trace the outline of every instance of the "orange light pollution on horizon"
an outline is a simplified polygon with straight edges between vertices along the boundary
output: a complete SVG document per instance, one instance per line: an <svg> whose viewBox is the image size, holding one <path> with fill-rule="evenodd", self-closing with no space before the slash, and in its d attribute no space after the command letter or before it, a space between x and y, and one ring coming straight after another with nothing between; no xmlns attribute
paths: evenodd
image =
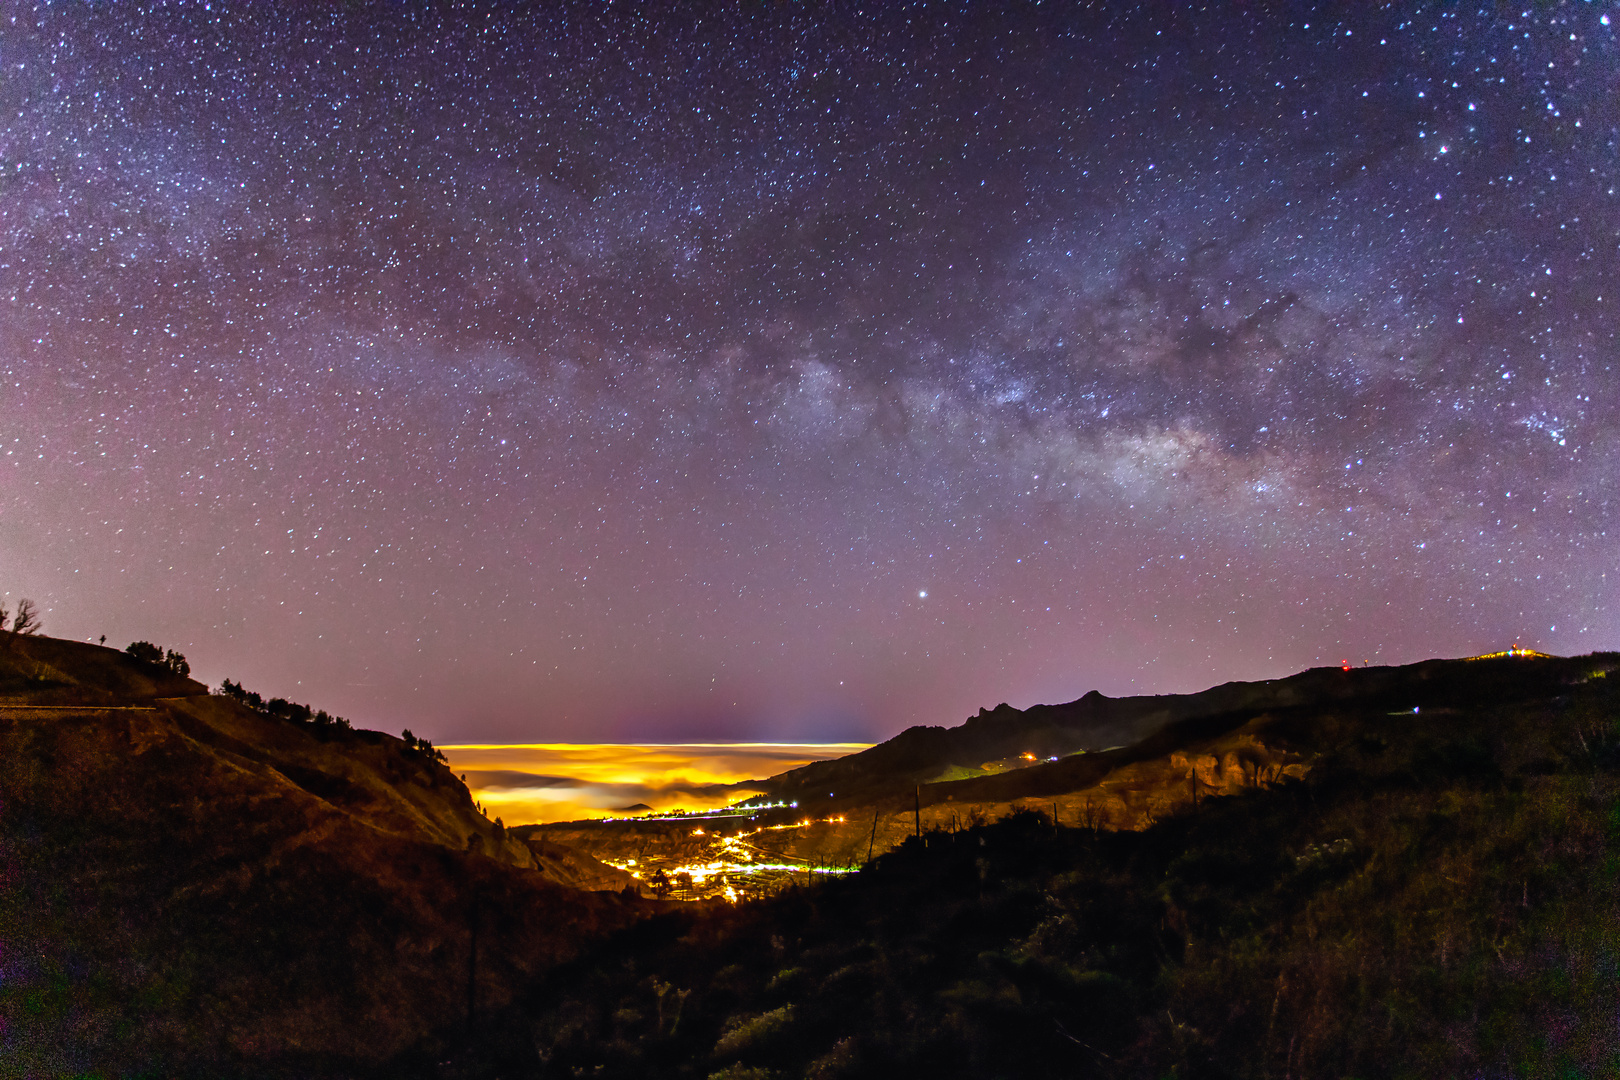
<svg viewBox="0 0 1620 1080"><path fill-rule="evenodd" d="M615 810L643 803L655 810L703 810L720 808L760 789L749 784L812 762L845 756L867 748L869 743L768 743L610 744L533 743L525 744L466 744L441 746L454 773L464 775L469 788L491 818L498 816L511 825L607 817Z"/></svg>

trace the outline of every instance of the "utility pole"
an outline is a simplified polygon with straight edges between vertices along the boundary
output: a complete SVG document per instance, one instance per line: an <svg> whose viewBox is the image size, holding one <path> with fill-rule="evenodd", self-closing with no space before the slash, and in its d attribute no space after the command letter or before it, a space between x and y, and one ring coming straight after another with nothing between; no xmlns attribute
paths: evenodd
<svg viewBox="0 0 1620 1080"><path fill-rule="evenodd" d="M920 826L920 785L918 785L914 793L914 819L915 835L920 839L921 835Z"/></svg>
<svg viewBox="0 0 1620 1080"><path fill-rule="evenodd" d="M875 807L870 839L869 840L868 863L872 862L873 848L875 844L875 834L878 821L879 812Z"/></svg>

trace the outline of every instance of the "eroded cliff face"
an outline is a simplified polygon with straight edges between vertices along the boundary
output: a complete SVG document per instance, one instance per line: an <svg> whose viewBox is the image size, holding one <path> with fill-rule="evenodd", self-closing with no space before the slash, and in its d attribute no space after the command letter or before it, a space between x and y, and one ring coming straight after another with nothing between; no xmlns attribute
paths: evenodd
<svg viewBox="0 0 1620 1080"><path fill-rule="evenodd" d="M1242 733L1203 748L1173 752L1164 758L1126 764L1095 785L1058 798L1059 822L1100 828L1138 830L1203 799L1234 795L1285 780L1305 777L1311 762L1302 756L1267 745L1253 734ZM1024 801L1025 808L1039 808L1039 802Z"/></svg>
<svg viewBox="0 0 1620 1080"><path fill-rule="evenodd" d="M1066 826L1138 831L1201 800L1236 794L1307 774L1311 759L1299 753L1267 744L1256 729L1264 729L1270 717L1262 717L1236 732L1145 760L1127 761L1106 770L1098 781L1066 792L983 798L984 785L968 781L922 786L908 805L904 799L844 810L837 822L787 835L785 852L799 858L863 862L869 845L875 855L891 849L916 832L949 831L999 819L1018 812L1039 812ZM1017 774L1007 776L1000 786L1012 786Z"/></svg>
<svg viewBox="0 0 1620 1080"><path fill-rule="evenodd" d="M1006 704L983 710L956 727L917 726L859 753L842 758L812 763L769 779L770 795L808 805L830 792L871 802L887 797L906 796L917 785L998 772L994 764L1027 755L1038 761L1138 744L1160 732L1201 721L1222 722L1308 706L1317 709L1353 707L1405 691L1456 662L1432 661L1401 668L1378 667L1347 672L1338 668L1314 668L1282 679L1227 683L1195 694L1106 697L1095 690L1072 702L1015 709Z"/></svg>

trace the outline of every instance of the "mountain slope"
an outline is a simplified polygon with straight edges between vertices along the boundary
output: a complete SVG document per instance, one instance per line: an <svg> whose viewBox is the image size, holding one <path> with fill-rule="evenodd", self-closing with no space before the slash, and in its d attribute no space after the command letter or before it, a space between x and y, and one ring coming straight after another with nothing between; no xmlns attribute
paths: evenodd
<svg viewBox="0 0 1620 1080"><path fill-rule="evenodd" d="M1198 694L1112 699L1093 693L1067 705L985 710L958 728L914 728L858 754L805 766L771 778L749 815L705 821L699 832L679 820L574 822L527 827L526 831L611 859L667 870L724 861L745 849L755 861L855 867L926 829L954 829L1032 809L1066 824L1138 830L1209 797L1227 796L1308 774L1344 725L1370 723L1392 713L1414 723L1419 709L1434 717L1495 704L1551 700L1617 662L1612 654L1567 658L1520 654L1359 669L1314 669L1283 679L1254 683L1229 683ZM1073 747L1102 744L1133 730L1141 733L1127 745L1087 752Z"/></svg>
<svg viewBox="0 0 1620 1080"><path fill-rule="evenodd" d="M1108 698L1095 690L1070 703L1015 709L1005 704L981 711L956 728L917 726L860 753L810 764L770 778L767 800L836 797L861 801L909 792L916 786L984 774L984 765L1029 755L1036 761L1134 744L1161 729L1202 719L1234 718L1240 722L1265 712L1303 707L1316 709L1357 702L1400 701L1407 709L1426 700L1419 689L1426 684L1449 694L1461 666L1481 661L1437 660L1415 665L1355 669L1317 668L1279 679L1254 682L1231 682L1194 694ZM1067 765L1087 773L1091 766ZM1469 667L1471 675L1485 669Z"/></svg>
<svg viewBox="0 0 1620 1080"><path fill-rule="evenodd" d="M985 825L927 830L852 875L738 907L695 905L602 943L515 1005L508 1018L531 1042L466 1060L465 1076L540 1075L533 1046L544 1048L546 1075L654 1078L696 1075L827 1080L899 1076L1059 1078L1466 1077L1608 1076L1620 1074L1613 1004L1616 915L1620 902L1620 655L1441 662L1368 677L1383 693L1306 699L1250 717L1243 709L1211 716L1202 732L1166 727L1123 768L1168 761L1198 739L1235 737L1251 726L1309 756L1309 770L1224 797L1184 802L1139 831L1057 826L1031 810ZM962 783L1007 784L1015 774Z"/></svg>
<svg viewBox="0 0 1620 1080"><path fill-rule="evenodd" d="M0 643L0 1017L0 1055L23 1072L279 1069L329 1071L388 1059L437 1031L457 1031L467 1022L469 970L474 970L474 1007L500 1006L520 984L574 952L591 935L639 916L633 900L569 889L540 873L528 848L483 819L463 785L440 763L384 733L315 728L265 716L156 667L92 645L8 635ZM476 969L471 961L474 929L480 937Z"/></svg>

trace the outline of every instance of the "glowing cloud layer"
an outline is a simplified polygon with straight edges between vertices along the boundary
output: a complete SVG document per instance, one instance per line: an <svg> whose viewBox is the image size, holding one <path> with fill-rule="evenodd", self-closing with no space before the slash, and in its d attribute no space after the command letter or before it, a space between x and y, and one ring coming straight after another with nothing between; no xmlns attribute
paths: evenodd
<svg viewBox="0 0 1620 1080"><path fill-rule="evenodd" d="M656 810L716 808L734 802L757 790L750 783L812 762L844 756L866 748L865 743L584 744L538 743L534 744L469 744L442 747L453 771L464 776L474 796L492 817L498 816L511 825L603 817L617 809L643 805Z"/></svg>

